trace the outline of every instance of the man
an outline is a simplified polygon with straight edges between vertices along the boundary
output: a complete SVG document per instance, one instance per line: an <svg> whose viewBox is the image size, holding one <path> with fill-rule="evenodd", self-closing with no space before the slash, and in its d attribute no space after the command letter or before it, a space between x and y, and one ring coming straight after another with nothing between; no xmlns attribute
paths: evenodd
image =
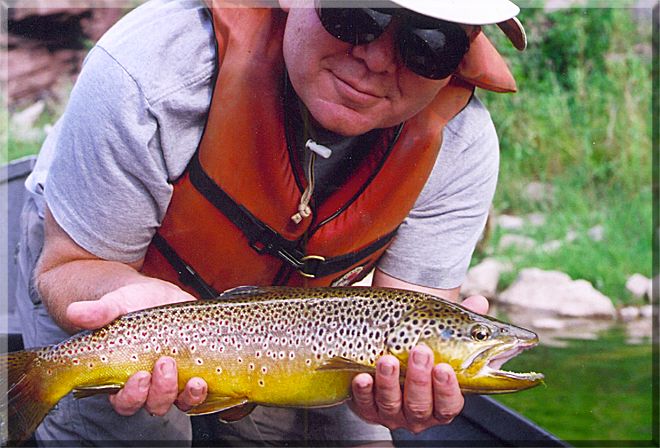
<svg viewBox="0 0 660 448"><path fill-rule="evenodd" d="M374 285L424 290L455 301L494 192L497 174L497 140L489 115L472 93L475 85L505 92L516 88L502 60L483 35L480 25L498 23L520 49L525 45L521 27L512 19L519 9L507 0L470 0L460 7L449 1L398 0L391 5L350 9L321 0L280 1L280 8L228 8L221 2L153 0L125 17L91 50L65 113L48 138L27 187L33 193L24 210L20 260L23 282L19 300L27 347L54 343L81 329L95 329L128 312L158 305L211 296L226 288L246 284L337 285L353 283L375 266ZM362 373L353 380L352 412L344 406L310 412L261 408L236 424L218 426L217 438L258 442L278 440L375 441L389 439L388 429L404 427L416 432L453 420L464 403L451 367L434 363L429 349L421 345L413 350L402 391L399 385L399 361L388 355L379 360L375 378ZM134 374L119 394L76 401L67 396L36 431L38 440L69 440L76 443L161 443L167 440L190 444L191 428L185 412L206 399L207 384L195 377L179 393L175 360L163 356L151 371ZM488 304L483 297L471 297L463 304L485 314Z"/></svg>

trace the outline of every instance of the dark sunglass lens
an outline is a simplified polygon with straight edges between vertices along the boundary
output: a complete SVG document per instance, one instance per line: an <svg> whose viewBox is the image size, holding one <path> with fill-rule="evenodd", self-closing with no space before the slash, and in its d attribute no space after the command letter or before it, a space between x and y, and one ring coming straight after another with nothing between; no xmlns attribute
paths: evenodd
<svg viewBox="0 0 660 448"><path fill-rule="evenodd" d="M400 52L405 65L418 75L433 79L443 79L454 73L469 48L469 41L463 29L453 24L446 24L440 28L432 29L424 29L404 27L401 31L399 39Z"/></svg>
<svg viewBox="0 0 660 448"><path fill-rule="evenodd" d="M392 20L392 16L390 13L369 8L351 8L323 7L324 2L317 2L317 14L325 30L335 37L345 42L355 45L360 45L368 43L379 37Z"/></svg>

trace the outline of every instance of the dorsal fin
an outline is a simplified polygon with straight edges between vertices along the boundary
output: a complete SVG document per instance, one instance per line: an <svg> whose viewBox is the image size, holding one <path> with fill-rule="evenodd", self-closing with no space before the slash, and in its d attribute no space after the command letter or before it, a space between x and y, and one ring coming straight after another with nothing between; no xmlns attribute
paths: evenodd
<svg viewBox="0 0 660 448"><path fill-rule="evenodd" d="M222 292L218 297L220 299L227 299L242 296L254 295L263 293L267 292L267 288L259 286L252 286L246 285L232 288Z"/></svg>

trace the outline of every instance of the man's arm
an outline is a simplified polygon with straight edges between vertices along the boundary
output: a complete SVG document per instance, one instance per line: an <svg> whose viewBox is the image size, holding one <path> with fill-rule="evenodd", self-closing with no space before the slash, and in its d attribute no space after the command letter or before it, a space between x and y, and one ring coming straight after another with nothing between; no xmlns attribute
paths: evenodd
<svg viewBox="0 0 660 448"><path fill-rule="evenodd" d="M74 332L83 329L96 329L129 312L170 303L195 300L192 296L173 284L143 275L138 271L143 263L143 259L128 264L100 259L78 245L58 224L47 209L45 219L45 239L43 251L35 270L35 281L45 306L57 324L67 331ZM162 357L156 363L152 372L139 372L132 376L121 391L110 399L116 411L123 415L132 415L144 406L151 414L164 415L174 402L184 411L206 400L207 384L201 378L191 378L183 392L178 393L176 364L172 358Z"/></svg>
<svg viewBox="0 0 660 448"><path fill-rule="evenodd" d="M375 379L370 374L361 374L355 377L352 384L353 394L352 405L357 414L368 421L381 424L391 429L404 428L416 433L437 425L450 423L463 408L464 401L453 369L447 364L433 365L433 353L426 345L419 345L413 349L407 369L403 391L399 382L399 362L394 356L388 355L381 357L377 363ZM373 286L407 289L429 293L456 302L459 297L459 288L447 289L428 288L401 281L376 269ZM474 296L466 299L462 304L476 312L484 314L488 311L488 302L483 296Z"/></svg>

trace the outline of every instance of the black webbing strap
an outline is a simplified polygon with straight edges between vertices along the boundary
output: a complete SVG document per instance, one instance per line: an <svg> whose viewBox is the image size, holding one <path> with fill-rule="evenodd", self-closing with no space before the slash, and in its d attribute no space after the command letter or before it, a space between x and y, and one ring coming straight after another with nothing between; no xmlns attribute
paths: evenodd
<svg viewBox="0 0 660 448"><path fill-rule="evenodd" d="M253 215L249 210L237 203L212 180L204 170L196 153L192 159L189 168L189 174L192 185L236 226L242 231L248 240L250 246L259 254L267 254L278 257L297 270L303 275L311 278L320 277L340 272L350 267L386 245L395 236L396 230L380 238L368 246L356 252L327 259L311 255L306 255L299 248L300 244L299 240L294 241L288 240Z"/></svg>
<svg viewBox="0 0 660 448"><path fill-rule="evenodd" d="M195 270L182 259L158 232L153 237L152 242L164 257L177 272L179 276L179 282L196 290L202 299L209 299L217 297L219 294L214 288L207 284Z"/></svg>

